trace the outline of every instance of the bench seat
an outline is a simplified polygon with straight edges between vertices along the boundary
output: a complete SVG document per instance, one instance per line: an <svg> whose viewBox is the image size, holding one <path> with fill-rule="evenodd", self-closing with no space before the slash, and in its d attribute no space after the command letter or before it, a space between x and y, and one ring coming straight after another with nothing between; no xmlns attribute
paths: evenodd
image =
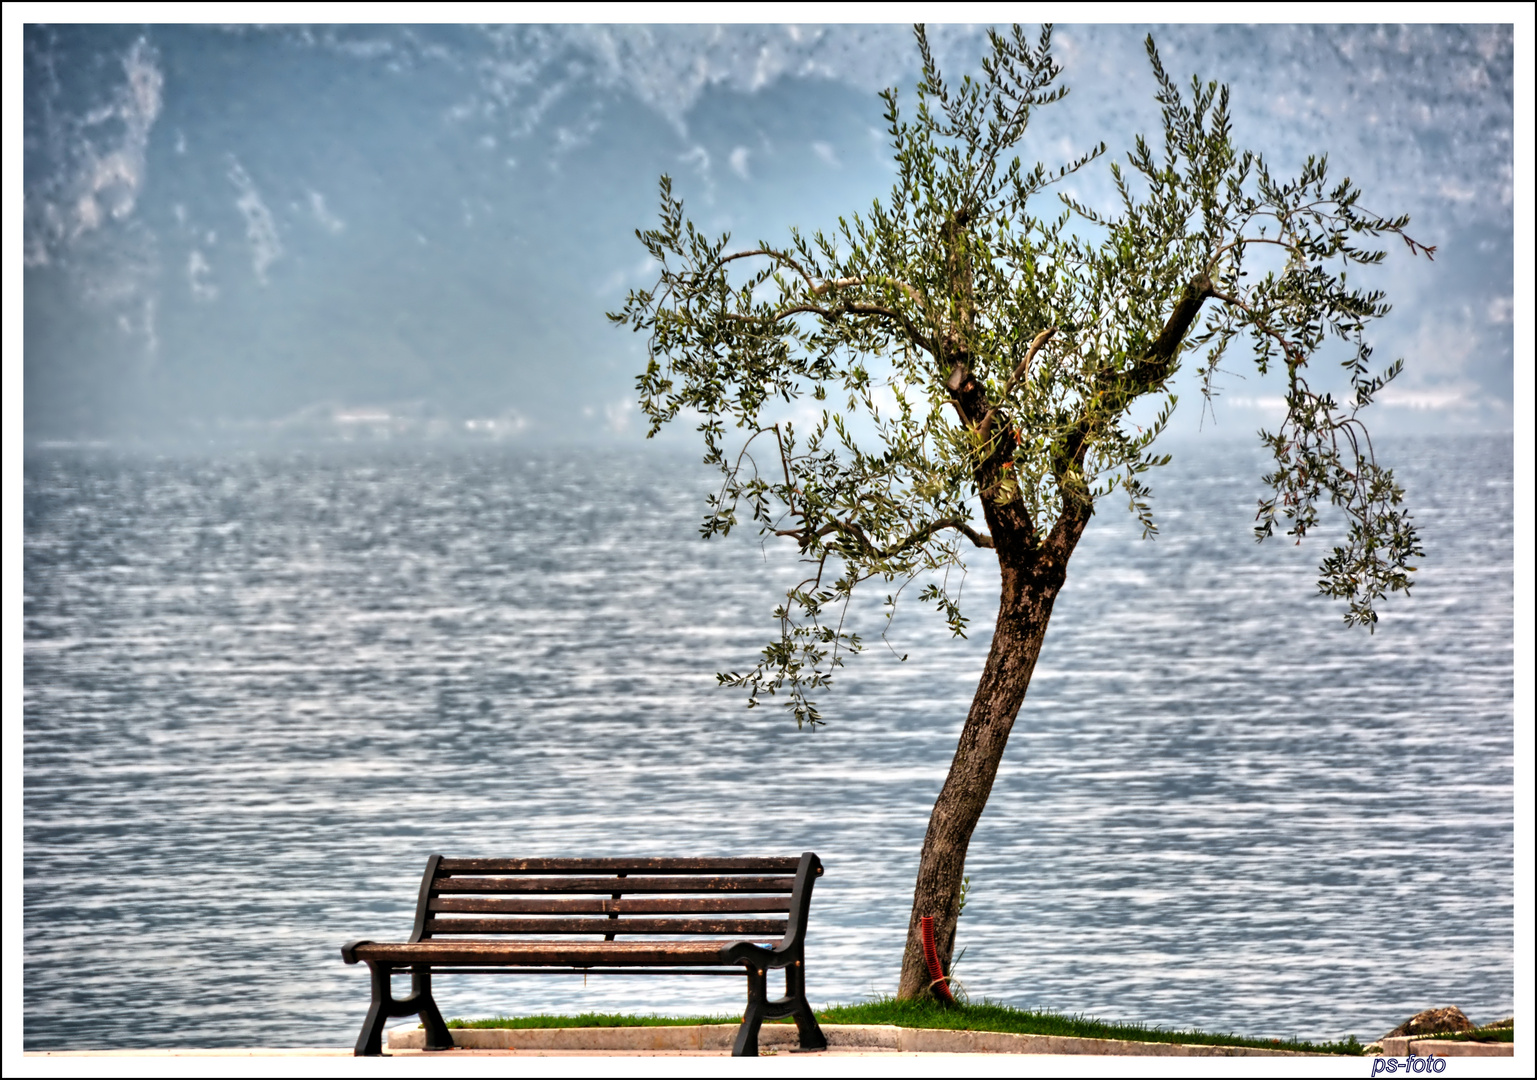
<svg viewBox="0 0 1537 1080"><path fill-rule="evenodd" d="M579 967L585 964L622 966L721 965L743 966L741 961L726 958L727 951L744 943L727 941L624 941L519 940L515 942L480 940L437 940L418 943L358 943L352 948L356 960L386 962L402 966L425 962L436 967L467 965L514 965ZM772 949L764 947L765 960Z"/></svg>

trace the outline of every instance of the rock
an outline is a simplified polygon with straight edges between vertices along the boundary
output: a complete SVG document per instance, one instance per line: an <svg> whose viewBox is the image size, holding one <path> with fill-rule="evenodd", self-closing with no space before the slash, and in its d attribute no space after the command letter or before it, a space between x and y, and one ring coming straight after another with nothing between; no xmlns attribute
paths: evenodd
<svg viewBox="0 0 1537 1080"><path fill-rule="evenodd" d="M1457 1006L1425 1010L1416 1014L1407 1021L1383 1036L1383 1039L1410 1036L1422 1037L1442 1033L1463 1032L1475 1030L1475 1026Z"/></svg>

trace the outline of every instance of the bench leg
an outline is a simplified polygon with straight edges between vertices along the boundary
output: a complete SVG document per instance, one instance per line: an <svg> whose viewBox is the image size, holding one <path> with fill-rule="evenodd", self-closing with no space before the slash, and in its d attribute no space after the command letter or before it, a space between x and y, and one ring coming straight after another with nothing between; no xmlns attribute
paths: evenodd
<svg viewBox="0 0 1537 1080"><path fill-rule="evenodd" d="M452 1036L432 996L430 971L413 972L411 1000L405 1004L415 1004L425 1031L425 1049L430 1051L447 1050L454 1048Z"/></svg>
<svg viewBox="0 0 1537 1080"><path fill-rule="evenodd" d="M786 993L783 998L770 1001L767 994L767 971L747 968L748 1005L732 1051L732 1056L759 1056L758 1039L764 1020L792 1017L796 1022L801 1050L826 1050L828 1043L818 1024L804 992L804 967L798 963L785 967Z"/></svg>
<svg viewBox="0 0 1537 1080"><path fill-rule="evenodd" d="M786 995L784 1002L789 1008L789 1014L796 1021L801 1050L825 1050L828 1044L805 995L805 976L804 967L800 962L786 967Z"/></svg>
<svg viewBox="0 0 1537 1080"><path fill-rule="evenodd" d="M453 1048L452 1036L432 996L430 971L412 971L412 995L406 999L393 998L391 978L394 969L391 965L368 961L371 979L371 1002L354 1049L354 1056L380 1056L382 1052L382 1039L385 1022L394 1017L419 1016L425 1029L425 1050L445 1050Z"/></svg>
<svg viewBox="0 0 1537 1080"><path fill-rule="evenodd" d="M748 988L748 1001L743 1021L733 1045L732 1056L759 1056L758 1043L759 1031L767 1013L767 980L765 971L751 967L746 972Z"/></svg>
<svg viewBox="0 0 1537 1080"><path fill-rule="evenodd" d="M390 981L391 968L387 965L368 962L371 979L371 1002L354 1049L354 1056L380 1056L382 1052L382 1035L385 1023L390 1015L390 1007L393 1003Z"/></svg>

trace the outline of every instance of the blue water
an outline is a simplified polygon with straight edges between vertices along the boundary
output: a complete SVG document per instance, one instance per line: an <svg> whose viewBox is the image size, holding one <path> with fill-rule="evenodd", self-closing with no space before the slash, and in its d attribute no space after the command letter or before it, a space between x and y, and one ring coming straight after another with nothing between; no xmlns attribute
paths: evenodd
<svg viewBox="0 0 1537 1080"><path fill-rule="evenodd" d="M894 989L921 837L986 651L997 574L979 560L967 581L972 639L949 641L936 615L910 605L820 700L828 727L803 733L776 707L750 711L713 673L751 665L794 560L748 535L704 543L695 529L709 475L669 454L413 448L154 456L59 450L35 453L25 464L25 1043L28 1048L351 1044L367 1001L367 972L339 960L344 940L405 936L425 855L819 853L828 868L814 900L807 978L814 1001L849 1001ZM1389 601L1375 636L1347 628L1312 583L1323 543L1255 545L1249 530L1263 461L1245 448L1181 452L1155 481L1162 537L1146 543L1120 506L1105 505L1076 555L1032 687L971 850L958 975L972 997L1150 1024L1317 1038L1375 1037L1419 1009L1455 1002L1478 1022L1511 1014L1513 1003L1512 442L1508 437L1420 439L1383 448L1407 486L1427 547L1413 598ZM735 1012L746 997L737 979L438 979L448 1015L587 1010ZM854 613L873 632L878 609Z"/></svg>

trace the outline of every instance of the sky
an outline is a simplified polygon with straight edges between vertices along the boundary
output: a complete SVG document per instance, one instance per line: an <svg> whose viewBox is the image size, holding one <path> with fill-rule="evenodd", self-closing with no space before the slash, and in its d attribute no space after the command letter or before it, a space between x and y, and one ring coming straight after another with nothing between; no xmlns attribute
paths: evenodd
<svg viewBox="0 0 1537 1080"><path fill-rule="evenodd" d="M335 26L27 25L23 33L23 191L21 259L26 442L377 437L629 442L643 436L633 381L644 365L643 342L603 318L655 274L633 232L656 220L658 175L670 173L693 221L748 243L826 227L888 195L894 176L876 92L895 85L910 105L918 55L906 25L697 25ZM1511 25L1087 25L1061 22L1054 39L1070 97L1037 115L1022 154L1057 165L1104 139L1121 160L1137 132L1156 133L1159 118L1142 39L1152 32L1166 67L1183 84L1194 73L1232 85L1235 140L1289 175L1315 152L1362 187L1368 209L1412 215L1411 236L1438 249L1433 262L1396 246L1374 277L1396 307L1376 332L1378 360L1405 359L1406 373L1381 396L1372 425L1383 431L1511 431L1515 420L1514 44ZM1277 418L1281 387L1250 372L1227 380L1215 413L1204 414L1187 378L1176 428L1245 436ZM930 27L940 65L954 78L977 67L986 39L981 25ZM1104 161L1067 188L1076 197L1111 206Z"/></svg>

